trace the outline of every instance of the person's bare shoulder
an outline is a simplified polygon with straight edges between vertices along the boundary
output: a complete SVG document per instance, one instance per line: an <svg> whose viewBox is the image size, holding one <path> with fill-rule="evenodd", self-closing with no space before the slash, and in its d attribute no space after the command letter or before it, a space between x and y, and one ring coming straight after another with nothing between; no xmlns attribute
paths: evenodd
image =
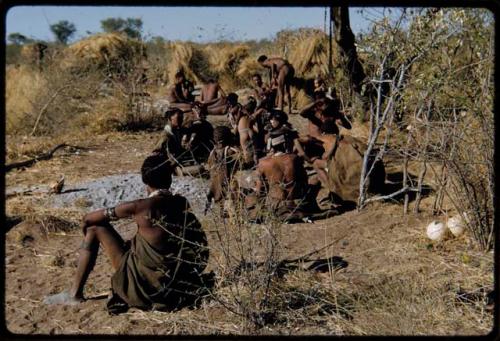
<svg viewBox="0 0 500 341"><path fill-rule="evenodd" d="M247 115L243 115L240 119L238 124L240 128L245 128L249 126L250 121L250 117Z"/></svg>

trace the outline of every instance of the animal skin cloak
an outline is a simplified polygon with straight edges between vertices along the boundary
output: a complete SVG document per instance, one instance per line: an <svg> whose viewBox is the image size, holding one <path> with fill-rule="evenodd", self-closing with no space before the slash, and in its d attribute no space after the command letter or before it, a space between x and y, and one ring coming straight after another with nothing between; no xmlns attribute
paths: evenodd
<svg viewBox="0 0 500 341"><path fill-rule="evenodd" d="M186 222L185 227L172 227L173 234L169 241L168 253L163 254L154 249L139 233L131 241L131 247L123 256L118 269L112 277L112 284L113 296L108 304L108 310L112 313L124 312L128 307L135 307L143 309L169 310L174 309L184 302L189 300L200 293L204 288L200 274L205 268L208 257L208 253L206 236L195 216L187 211L185 216Z"/></svg>
<svg viewBox="0 0 500 341"><path fill-rule="evenodd" d="M345 201L357 202L359 195L359 188L363 158L365 152L367 148L366 144L351 136L347 135L342 135L337 139L335 150L332 156L328 162L328 178L330 190L336 194ZM368 187L368 192L373 193L379 193L384 189L385 175L385 167L380 159L375 164L374 168L369 178ZM374 161L374 155L376 151L369 157L368 168L370 168Z"/></svg>

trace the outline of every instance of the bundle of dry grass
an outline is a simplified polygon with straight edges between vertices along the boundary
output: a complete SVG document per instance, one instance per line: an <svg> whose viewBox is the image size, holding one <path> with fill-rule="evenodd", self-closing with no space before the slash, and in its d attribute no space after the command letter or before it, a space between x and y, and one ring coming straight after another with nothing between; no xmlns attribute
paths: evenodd
<svg viewBox="0 0 500 341"><path fill-rule="evenodd" d="M326 35L322 33L318 33L306 39L300 40L291 51L289 61L294 66L297 76L305 76L326 75L328 72L328 40Z"/></svg>
<svg viewBox="0 0 500 341"><path fill-rule="evenodd" d="M299 110L314 101L312 97L306 93L307 92L303 89L292 88L291 94L292 96L292 100L295 104L296 109Z"/></svg>
<svg viewBox="0 0 500 341"><path fill-rule="evenodd" d="M221 44L201 46L196 44L191 43L171 42L172 56L167 68L169 83L173 83L175 74L178 71L183 70L187 78L197 83L204 83L210 78L216 78L224 89L231 89L241 86L237 73L243 60L249 56L249 47L245 45Z"/></svg>
<svg viewBox="0 0 500 341"><path fill-rule="evenodd" d="M225 45L220 47L212 45L208 45L204 48L209 57L210 66L219 74L229 73L234 75L242 61L249 56L249 47L245 45Z"/></svg>
<svg viewBox="0 0 500 341"><path fill-rule="evenodd" d="M237 76L244 79L250 79L253 74L257 73L262 74L264 70L257 61L257 57L253 56L250 56L244 59L243 59L239 65L238 69L236 72L236 76Z"/></svg>
<svg viewBox="0 0 500 341"><path fill-rule="evenodd" d="M183 70L187 78L197 83L202 82L206 78L210 76L210 68L207 56L203 50L194 44L190 43L172 42L170 46L172 50L172 57L167 67L169 82L172 83L174 82L175 73L181 70Z"/></svg>
<svg viewBox="0 0 500 341"><path fill-rule="evenodd" d="M146 56L146 52L144 44L137 40L128 38L126 35L115 33L100 34L89 37L69 46L65 52L64 60L62 64L67 68L84 68L91 65L100 67L119 66L135 60L140 59Z"/></svg>

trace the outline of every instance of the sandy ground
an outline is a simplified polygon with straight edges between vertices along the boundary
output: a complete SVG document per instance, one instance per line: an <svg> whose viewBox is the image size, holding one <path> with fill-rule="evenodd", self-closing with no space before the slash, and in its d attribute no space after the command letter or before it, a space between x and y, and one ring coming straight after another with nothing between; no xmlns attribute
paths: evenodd
<svg viewBox="0 0 500 341"><path fill-rule="evenodd" d="M141 175L130 173L102 177L94 180L73 184L65 182L65 186L60 194L51 196L49 203L50 207L61 208L79 207L84 211L95 210L101 208L114 206L121 202L134 200L138 198L142 198L146 196L146 188L141 179ZM172 193L176 194L180 194L186 197L191 205L194 213L198 215L203 212L208 186L208 180L198 178L173 176L171 188ZM8 196L15 193L24 192L28 190L44 192L49 190L48 186L18 186L5 191Z"/></svg>
<svg viewBox="0 0 500 341"><path fill-rule="evenodd" d="M7 193L35 187L42 192L8 197L6 210L8 214L33 218L11 229L6 235L5 252L5 314L7 328L14 334L235 334L244 333L240 319L216 301L208 299L198 309L185 308L176 312L144 312L134 309L117 317L108 315L105 306L110 284L111 266L102 251L86 288L87 301L77 306L47 306L42 304L43 298L68 287L75 268L75 259L82 235L76 224L84 211L144 195L137 173L142 161L154 144L159 133L117 134L96 138L83 144L88 150L79 154L61 153L52 159L40 162L28 169L13 171L6 175ZM400 203L373 203L361 212L353 211L311 224L282 225L277 229L283 258L294 258L326 245L333 244L316 256L322 258L336 257L346 263L342 269L326 272L299 270L292 275L304 278L303 283L330 288L332 292L347 293L363 302L379 302L380 306L364 310L361 306L348 321L334 313L322 314L299 311L290 323L267 326L258 333L287 335L292 334L408 334L416 333L444 335L466 334L483 335L490 331L493 323L491 313L485 311L481 303L458 306L454 299L456 290L475 291L493 286L493 253L484 254L472 248L469 236L450 238L439 244L433 245L425 238L424 227L435 218L429 214L433 198L429 197L422 201L423 213L404 215ZM174 190L188 198L204 226L215 258L219 249L217 232L220 228L200 213L200 202L204 199L206 184L200 179L178 178L174 182ZM63 174L66 179L66 187L61 195L48 195L42 191ZM115 225L123 238L131 238L135 232L135 225L126 220ZM428 300L428 286L438 301ZM251 229L261 231L265 228L257 225ZM408 289L415 297L408 296ZM64 219L60 221L48 216Z"/></svg>

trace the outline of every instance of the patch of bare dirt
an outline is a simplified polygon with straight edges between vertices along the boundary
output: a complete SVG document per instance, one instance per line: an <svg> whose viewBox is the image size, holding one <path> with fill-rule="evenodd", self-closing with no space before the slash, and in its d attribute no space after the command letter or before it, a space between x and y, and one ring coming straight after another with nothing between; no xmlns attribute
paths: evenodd
<svg viewBox="0 0 500 341"><path fill-rule="evenodd" d="M492 314L484 309L484 302L459 303L455 294L458 290L474 292L482 288L491 288L493 281L493 253L484 254L474 249L469 235L447 239L440 243L431 243L425 236L425 225L436 217L430 215L433 198L429 196L422 201L422 213L403 215L402 204L395 202L373 203L360 212L352 211L310 224L283 225L279 227L280 244L285 258L293 259L330 244L314 257L341 260L343 267L322 266L324 270L300 268L285 276L289 287L321 288L338 296L340 307L343 296L349 303L343 309L348 312L344 315L333 309L322 310L313 305L294 308L295 315L284 322L276 321L250 333L288 335L371 335L431 334L436 335L486 335L493 326ZM85 294L89 299L78 306L47 306L41 303L44 297L69 287L76 265L77 250L81 242L81 233L78 227L82 209L47 208L54 198L44 193L14 196L7 200L7 213L21 216L26 220L6 233L5 287L5 314L7 327L12 333L29 334L235 334L247 333L242 318L226 309L218 301L208 299L195 309L185 308L176 312L145 312L134 309L117 316L109 316L105 308L113 268L102 250L87 285ZM154 146L160 132L133 134L111 134L80 142L89 150L78 154L63 154L24 170L7 173L7 187L45 185L64 174L70 185L103 177L138 172L144 158ZM131 221L120 221L115 227L125 239L133 237L135 227ZM218 244L217 227L207 224L208 218L200 215L200 219L206 228L210 246ZM48 213L60 220L42 220L41 216Z"/></svg>

